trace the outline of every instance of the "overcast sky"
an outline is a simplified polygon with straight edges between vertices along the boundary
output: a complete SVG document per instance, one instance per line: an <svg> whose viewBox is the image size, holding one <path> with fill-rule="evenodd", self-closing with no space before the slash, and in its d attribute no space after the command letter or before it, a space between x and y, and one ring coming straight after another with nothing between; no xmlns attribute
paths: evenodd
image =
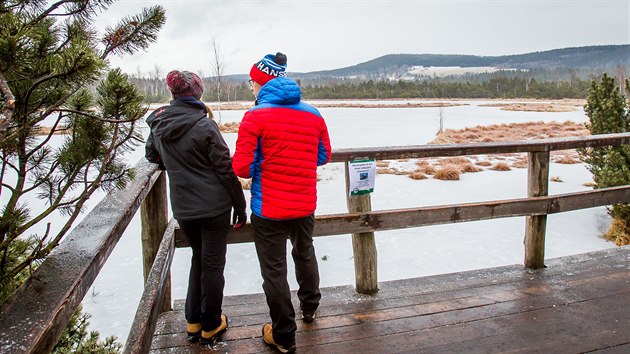
<svg viewBox="0 0 630 354"><path fill-rule="evenodd" d="M159 4L166 10L166 23L159 34L159 39L147 51L111 60L111 64L129 73L154 71L157 66L163 74L173 69L196 71L209 76L213 74L212 43L216 40L226 74L248 73L251 65L266 54L281 51L288 55L288 71L305 72L334 69L350 66L388 54L467 54L488 56L514 54L581 46L630 43L630 0L502 0L470 0L448 1L402 0L396 1L374 0L224 0L200 0L158 1L120 0L98 18L97 27L113 25L123 16L139 13L142 8Z"/></svg>

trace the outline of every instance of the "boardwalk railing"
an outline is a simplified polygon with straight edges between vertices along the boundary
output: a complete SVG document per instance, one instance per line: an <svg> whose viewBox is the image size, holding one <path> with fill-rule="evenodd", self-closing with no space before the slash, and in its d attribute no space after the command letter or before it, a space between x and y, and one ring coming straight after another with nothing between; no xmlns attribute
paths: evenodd
<svg viewBox="0 0 630 354"><path fill-rule="evenodd" d="M127 354L148 352L159 312L170 310L170 268L175 247L187 246L174 221L167 222L166 176L152 164L142 162L137 165L137 178L126 190L112 192L87 215L0 310L0 351L12 353L49 353L137 210L141 208L143 251L145 270L145 288L124 350ZM371 294L378 292L376 248L374 238L375 231L508 217L526 216L524 266L536 269L544 266L544 251L546 216L550 214L599 206L626 203L630 200L630 185L590 191L548 196L549 151L627 144L630 144L630 133L575 138L543 140L539 141L445 145L430 145L360 149L341 149L334 152L331 162L347 162L368 157L380 160L504 153L528 153L528 198L402 209L371 211L369 195L347 197L349 213L316 216L315 236L352 234L357 292ZM242 229L230 231L228 243L253 242L250 224Z"/></svg>

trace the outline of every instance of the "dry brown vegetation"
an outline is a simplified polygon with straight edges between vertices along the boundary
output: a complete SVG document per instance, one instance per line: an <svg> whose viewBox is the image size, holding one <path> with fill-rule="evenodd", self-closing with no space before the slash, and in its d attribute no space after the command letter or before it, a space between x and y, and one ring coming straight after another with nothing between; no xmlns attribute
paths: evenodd
<svg viewBox="0 0 630 354"><path fill-rule="evenodd" d="M517 168L528 168L528 161L526 157L525 158L516 160L512 163L512 167Z"/></svg>
<svg viewBox="0 0 630 354"><path fill-rule="evenodd" d="M386 174L401 175L405 175L410 173L408 172L393 168L377 168L377 174Z"/></svg>
<svg viewBox="0 0 630 354"><path fill-rule="evenodd" d="M506 163L502 162L498 162L490 168L491 170L500 171L510 171L511 169L511 167Z"/></svg>
<svg viewBox="0 0 630 354"><path fill-rule="evenodd" d="M421 180L429 178L425 175L425 174L418 170L416 170L408 175L409 177L410 178L416 180Z"/></svg>
<svg viewBox="0 0 630 354"><path fill-rule="evenodd" d="M481 107L499 107L505 111L512 111L535 112L569 112L574 111L578 109L577 105L562 103L545 103L540 102L536 103L501 103L478 105Z"/></svg>
<svg viewBox="0 0 630 354"><path fill-rule="evenodd" d="M251 188L251 179L245 179L239 178L239 180L243 189L246 190L250 190Z"/></svg>
<svg viewBox="0 0 630 354"><path fill-rule="evenodd" d="M228 133L238 133L239 128L240 126L240 122L229 122L225 123L222 123L218 124L219 129L221 132Z"/></svg>
<svg viewBox="0 0 630 354"><path fill-rule="evenodd" d="M444 107L461 106L466 104L450 102L416 102L394 103L365 103L343 102L323 102L311 101L310 103L317 108L423 108Z"/></svg>
<svg viewBox="0 0 630 354"><path fill-rule="evenodd" d="M485 160L483 161L479 161L475 163L476 165L485 167L492 166L492 162Z"/></svg>
<svg viewBox="0 0 630 354"><path fill-rule="evenodd" d="M459 180L462 173L472 173L482 171L486 168L497 171L509 171L513 168L528 168L527 155L522 153L506 153L504 154L492 154L481 156L470 156L448 157L432 159L424 158L411 161L417 168L409 168L402 165L392 166L391 161L377 161L377 173L382 174L408 175L411 179L424 179L431 174L435 179L446 180ZM554 122L547 123L541 122L522 123L481 126L459 130L447 130L440 134L433 143L466 143L490 141L512 141L579 136L589 135L589 131L581 124L567 121L562 123ZM581 163L579 156L575 150L551 151L552 162L567 164ZM562 181L557 177L554 181Z"/></svg>
<svg viewBox="0 0 630 354"><path fill-rule="evenodd" d="M460 178L460 172L461 174L459 167L455 165L446 165L436 170L434 176L435 179L444 180L459 180Z"/></svg>
<svg viewBox="0 0 630 354"><path fill-rule="evenodd" d="M561 155L563 156L559 156L556 158L554 160L555 163L564 164L576 164L582 162L570 155Z"/></svg>
<svg viewBox="0 0 630 354"><path fill-rule="evenodd" d="M605 238L614 242L618 246L630 245L630 229L624 220L621 220L617 218L613 218L609 230L604 234Z"/></svg>
<svg viewBox="0 0 630 354"><path fill-rule="evenodd" d="M567 121L562 123L556 122L534 122L490 125L486 126L478 126L458 130L446 129L431 142L431 144L456 144L480 142L509 141L515 141L536 140L552 138L574 137L590 135L589 131L584 124Z"/></svg>

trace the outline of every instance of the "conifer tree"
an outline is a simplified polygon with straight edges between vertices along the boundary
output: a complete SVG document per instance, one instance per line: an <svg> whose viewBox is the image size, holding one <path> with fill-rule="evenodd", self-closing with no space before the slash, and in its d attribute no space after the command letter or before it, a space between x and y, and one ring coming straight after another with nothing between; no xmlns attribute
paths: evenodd
<svg viewBox="0 0 630 354"><path fill-rule="evenodd" d="M131 54L146 48L154 41L165 20L164 10L159 6L144 9L140 14L126 17L99 34L91 27L95 16L107 9L115 0L60 0L56 1L36 0L2 0L0 4L0 157L0 304L4 303L12 293L50 253L60 242L95 191L122 188L134 177L134 172L120 156L141 141L142 137L136 123L147 111L142 105L143 97L119 69L109 70L107 59L112 55ZM54 218L56 225L46 224L45 231L35 232L34 227L60 211L62 215ZM33 210L28 204L34 197L46 201L43 210ZM61 144L50 144L56 134L65 134Z"/></svg>
<svg viewBox="0 0 630 354"><path fill-rule="evenodd" d="M615 83L615 79L604 74L599 82L594 80L591 85L585 111L589 118L588 127L592 134L602 134L630 132L630 89L626 79L626 97L621 93L619 86ZM597 188L603 188L630 184L630 145L621 145L580 150L583 159L592 173ZM613 220L611 227L605 235L619 245L630 244L630 205L613 205L609 210Z"/></svg>

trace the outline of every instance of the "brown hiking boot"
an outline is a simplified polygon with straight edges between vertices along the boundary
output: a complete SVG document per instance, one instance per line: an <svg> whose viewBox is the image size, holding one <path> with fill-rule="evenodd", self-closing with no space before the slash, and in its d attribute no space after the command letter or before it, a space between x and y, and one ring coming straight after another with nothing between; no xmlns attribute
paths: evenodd
<svg viewBox="0 0 630 354"><path fill-rule="evenodd" d="M187 337L188 341L193 342L195 342L199 340L202 331L202 327L201 323L188 323L187 326Z"/></svg>
<svg viewBox="0 0 630 354"><path fill-rule="evenodd" d="M269 345L274 347L281 353L295 353L296 349L295 345L288 347L278 344L274 341L272 333L272 323L264 323L262 330L262 334L264 342Z"/></svg>
<svg viewBox="0 0 630 354"><path fill-rule="evenodd" d="M201 331L200 344L205 345L211 345L215 342L217 337L227 329L228 325L228 320L227 315L221 314L221 322L219 326L214 329L210 331Z"/></svg>

